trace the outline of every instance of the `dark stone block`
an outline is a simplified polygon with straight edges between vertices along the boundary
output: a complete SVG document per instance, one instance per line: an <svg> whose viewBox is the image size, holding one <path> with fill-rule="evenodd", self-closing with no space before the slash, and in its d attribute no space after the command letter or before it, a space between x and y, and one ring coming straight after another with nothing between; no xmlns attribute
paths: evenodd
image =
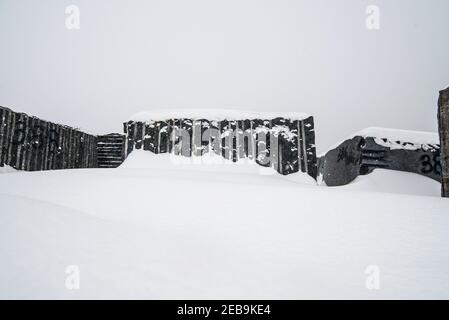
<svg viewBox="0 0 449 320"><path fill-rule="evenodd" d="M120 134L112 134L97 136L96 142L97 164L99 168L115 168L119 166L124 161L125 157L125 148L126 136Z"/></svg>
<svg viewBox="0 0 449 320"><path fill-rule="evenodd" d="M181 146L181 155L186 157L190 157L192 154L192 136L193 130L192 132L193 120L191 119L181 119L180 122L180 127L178 139L179 139Z"/></svg>
<svg viewBox="0 0 449 320"><path fill-rule="evenodd" d="M221 155L221 126L220 128L221 123L218 121L212 120L214 121L210 121L209 145L211 152L213 152L218 155Z"/></svg>
<svg viewBox="0 0 449 320"><path fill-rule="evenodd" d="M358 175L365 175L370 173L377 168L387 169L415 173L426 176L437 181L441 180L441 167L439 158L440 154L438 145L427 145L416 150L402 149L393 149L377 143L375 137L365 137L357 136L344 142L336 148L326 153L326 155L319 159L319 173L324 182L329 186L338 186L347 184L353 181ZM404 142L399 142L405 146L412 143Z"/></svg>
<svg viewBox="0 0 449 320"><path fill-rule="evenodd" d="M135 143L135 148L138 149L142 149L143 142L144 136L144 123L140 122L137 122L136 124Z"/></svg>
<svg viewBox="0 0 449 320"><path fill-rule="evenodd" d="M438 112L439 134L440 138L441 152L442 188L442 197L449 197L449 88L441 91L438 102Z"/></svg>
<svg viewBox="0 0 449 320"><path fill-rule="evenodd" d="M210 141L210 122L205 119L200 119L198 120L194 120L193 123L192 149L193 155L197 156L201 156L209 152L208 148Z"/></svg>
<svg viewBox="0 0 449 320"><path fill-rule="evenodd" d="M306 166L306 172L312 177L316 180L317 174L317 161L316 156L315 135L314 122L313 117L309 117L302 121L303 123L302 129L303 131L303 140L305 151L304 158Z"/></svg>
<svg viewBox="0 0 449 320"><path fill-rule="evenodd" d="M256 163L264 167L271 167L272 163L270 157L270 138L271 120L253 119L252 121L252 125L256 139Z"/></svg>
<svg viewBox="0 0 449 320"><path fill-rule="evenodd" d="M132 121L128 121L130 122L126 123L127 128L126 133L127 131L127 154L129 154L134 150L135 138L135 123Z"/></svg>
<svg viewBox="0 0 449 320"><path fill-rule="evenodd" d="M152 122L150 118L144 128L144 135L143 148L155 153L170 152L188 157L192 155L201 156L210 151L215 153L235 162L239 159L247 157L256 161L260 166L273 167L280 173L285 175L297 172L301 170L315 178L317 169L316 162L314 129L312 117L300 121L298 120L293 121L283 118L270 119L214 120L210 121L206 119L169 119L165 121ZM128 146L139 142L134 131L135 127L139 128L143 122L130 122L124 126L128 141Z"/></svg>
<svg viewBox="0 0 449 320"><path fill-rule="evenodd" d="M239 158L244 158L246 157L250 159L255 159L255 139L252 130L251 124L251 120L246 119L244 120L237 121L237 149Z"/></svg>
<svg viewBox="0 0 449 320"><path fill-rule="evenodd" d="M320 174L327 186L336 186L345 185L353 181L356 177L360 175L362 152L362 146L364 142L362 137L357 137L345 141L336 148L327 152L325 156L319 160Z"/></svg>
<svg viewBox="0 0 449 320"><path fill-rule="evenodd" d="M156 122L157 142L157 152L155 153L167 153L169 148L169 141L168 126L167 122L163 121L158 121L160 122Z"/></svg>
<svg viewBox="0 0 449 320"><path fill-rule="evenodd" d="M234 134L231 128L230 124L228 120L222 120L220 122L221 144L221 153L224 158L230 160L232 156L232 146L233 134Z"/></svg>
<svg viewBox="0 0 449 320"><path fill-rule="evenodd" d="M13 113L10 109L0 107L0 166L9 165L9 160L8 153L10 141L11 131L12 126L11 124Z"/></svg>
<svg viewBox="0 0 449 320"><path fill-rule="evenodd" d="M272 159L274 159L273 167L281 174L286 175L294 173L299 171L298 135L297 123L293 122L288 119L283 119L281 118L272 120L272 127L271 132L277 144L277 153L272 155Z"/></svg>

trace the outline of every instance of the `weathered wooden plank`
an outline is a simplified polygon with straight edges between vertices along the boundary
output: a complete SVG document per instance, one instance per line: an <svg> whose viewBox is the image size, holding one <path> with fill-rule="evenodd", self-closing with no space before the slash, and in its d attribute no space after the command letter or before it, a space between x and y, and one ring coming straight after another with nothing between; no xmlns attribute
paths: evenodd
<svg viewBox="0 0 449 320"><path fill-rule="evenodd" d="M256 146L256 163L262 166L267 167L271 167L270 154L270 138L271 120L256 119L252 119L252 124L257 143Z"/></svg>
<svg viewBox="0 0 449 320"><path fill-rule="evenodd" d="M446 89L441 91L440 92L438 103L438 121L439 125L440 147L441 177L442 185L442 197L449 197L449 88Z"/></svg>
<svg viewBox="0 0 449 320"><path fill-rule="evenodd" d="M317 163L316 154L315 139L315 135L314 122L313 117L307 117L303 122L303 128L304 132L306 155L305 153L307 168L307 172L312 178L316 179L317 175Z"/></svg>
<svg viewBox="0 0 449 320"><path fill-rule="evenodd" d="M22 152L21 166L21 170L24 170L29 171L30 169L30 163L32 151L32 140L33 122L33 118L27 116L26 120L26 124L25 141L24 149Z"/></svg>
<svg viewBox="0 0 449 320"><path fill-rule="evenodd" d="M8 148L8 132L9 128L8 124L9 122L10 112L11 111L6 108L2 107L0 107L0 166L4 166L6 159L7 152Z"/></svg>
<svg viewBox="0 0 449 320"><path fill-rule="evenodd" d="M18 113L15 118L14 124L14 128L10 150L11 157L10 160L10 165L16 169L21 170L21 155L25 140L26 136L25 137L26 125L26 118L24 114Z"/></svg>
<svg viewBox="0 0 449 320"><path fill-rule="evenodd" d="M238 155L239 159L247 158L250 159L254 159L255 151L255 139L252 130L251 124L251 120L247 119L243 120L239 120L237 126L237 145Z"/></svg>
<svg viewBox="0 0 449 320"><path fill-rule="evenodd" d="M142 149L143 142L144 136L144 123L140 122L137 122L136 125L135 145L135 148L138 149Z"/></svg>
<svg viewBox="0 0 449 320"><path fill-rule="evenodd" d="M127 145L127 155L131 153L133 151L134 147L135 139L134 134L135 136L135 123L131 121L130 120L127 124L127 138L128 136Z"/></svg>
<svg viewBox="0 0 449 320"><path fill-rule="evenodd" d="M181 155L182 153L181 131L181 119L172 119L173 122L171 140L172 149L172 153L175 155Z"/></svg>
<svg viewBox="0 0 449 320"><path fill-rule="evenodd" d="M168 132L168 125L166 121L158 121L156 124L157 131L158 135L157 144L157 153L164 153L168 152L169 137Z"/></svg>
<svg viewBox="0 0 449 320"><path fill-rule="evenodd" d="M98 167L103 168L114 168L119 166L123 162L125 155L126 137L122 135L116 134L111 134L107 135L98 136L96 142L96 150L97 154L96 158L98 162ZM144 128L144 125L141 126Z"/></svg>
<svg viewBox="0 0 449 320"><path fill-rule="evenodd" d="M210 123L209 145L210 152L212 152L216 154L221 156L221 131L220 122L213 119Z"/></svg>
<svg viewBox="0 0 449 320"><path fill-rule="evenodd" d="M181 150L181 154L186 157L190 157L192 154L192 130L193 120L191 119L181 119L180 122L180 128Z"/></svg>

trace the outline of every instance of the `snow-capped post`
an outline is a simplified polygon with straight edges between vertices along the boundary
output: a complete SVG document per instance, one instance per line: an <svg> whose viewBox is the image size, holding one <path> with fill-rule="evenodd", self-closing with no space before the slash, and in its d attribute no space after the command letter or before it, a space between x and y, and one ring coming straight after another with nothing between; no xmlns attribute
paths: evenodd
<svg viewBox="0 0 449 320"><path fill-rule="evenodd" d="M440 158L442 170L442 197L449 197L449 88L446 89L441 91L440 92L438 103L438 114L439 130L441 153Z"/></svg>

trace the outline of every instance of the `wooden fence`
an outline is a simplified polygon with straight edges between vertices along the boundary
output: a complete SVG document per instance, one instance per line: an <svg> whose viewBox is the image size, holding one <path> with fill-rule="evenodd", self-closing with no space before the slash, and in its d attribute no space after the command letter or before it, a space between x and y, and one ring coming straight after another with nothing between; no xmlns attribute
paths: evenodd
<svg viewBox="0 0 449 320"><path fill-rule="evenodd" d="M93 168L97 167L97 137L80 131L70 127L53 123L22 113L18 113L4 107L0 107L0 166L8 165L16 169L31 171L76 168Z"/></svg>
<svg viewBox="0 0 449 320"><path fill-rule="evenodd" d="M124 135L111 133L111 134L98 136L97 148L98 166L100 168L115 168L119 166L123 162L125 158L125 149L126 139Z"/></svg>

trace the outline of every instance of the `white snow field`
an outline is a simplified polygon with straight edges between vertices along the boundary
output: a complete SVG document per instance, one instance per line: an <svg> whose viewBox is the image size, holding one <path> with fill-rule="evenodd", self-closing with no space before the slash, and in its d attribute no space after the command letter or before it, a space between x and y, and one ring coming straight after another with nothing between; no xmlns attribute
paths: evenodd
<svg viewBox="0 0 449 320"><path fill-rule="evenodd" d="M38 172L13 172L0 175L0 298L87 299L113 298L178 299L313 299L449 298L449 200L440 198L440 184L427 178L407 173L379 170L370 175L361 177L346 187L331 188L317 185L309 176L301 174L285 177L264 171L257 165L241 164L173 164L170 156L135 150L119 169L87 169ZM80 290L66 289L66 268L72 265L79 267ZM365 283L374 276L365 272L370 265L379 269L379 289L369 290Z"/></svg>

